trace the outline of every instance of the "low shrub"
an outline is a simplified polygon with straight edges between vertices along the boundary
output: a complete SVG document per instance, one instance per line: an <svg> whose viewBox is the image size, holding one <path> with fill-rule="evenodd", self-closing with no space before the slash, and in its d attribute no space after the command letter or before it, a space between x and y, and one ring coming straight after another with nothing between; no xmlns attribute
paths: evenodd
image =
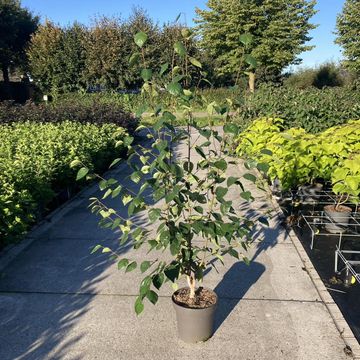
<svg viewBox="0 0 360 360"><path fill-rule="evenodd" d="M123 110L123 107L117 104L98 101L81 102L70 99L65 101L37 105L33 103L27 103L24 105L18 105L8 102L0 102L0 124L9 123L31 121L29 122L58 123L67 120L82 123L100 124L111 123L126 129L131 133L137 127L138 121L133 115Z"/></svg>
<svg viewBox="0 0 360 360"><path fill-rule="evenodd" d="M69 192L74 191L76 172L69 167L72 160L78 159L84 163L91 169L101 172L105 170L113 159L119 156L123 148L117 147L118 151L114 151L114 147L117 141L123 139L127 136L126 130L114 124L83 124L75 122L66 121L59 123L37 123L29 122L6 124L0 125L0 247L16 240L27 230L32 223L46 212L56 196L66 188Z"/></svg>
<svg viewBox="0 0 360 360"><path fill-rule="evenodd" d="M68 103L72 104L76 103L80 106L90 107L93 103L117 106L129 112L135 113L141 108L145 109L148 99L149 98L140 93L121 93L113 91L114 92L84 93L71 93L59 95L54 99L54 103L60 106ZM228 88L214 88L198 89L197 91L198 95L206 97L207 102L215 102L222 103L228 98L234 101L242 97L244 93L243 88L235 87L230 87ZM163 106L168 107L173 105L173 99L168 92L158 89L156 98L159 106ZM196 110L203 110L200 104Z"/></svg>

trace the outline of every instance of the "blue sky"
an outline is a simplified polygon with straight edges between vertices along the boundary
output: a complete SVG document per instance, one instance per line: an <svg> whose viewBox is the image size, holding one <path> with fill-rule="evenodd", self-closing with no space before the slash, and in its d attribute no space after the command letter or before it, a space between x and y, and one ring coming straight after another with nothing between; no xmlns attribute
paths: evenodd
<svg viewBox="0 0 360 360"><path fill-rule="evenodd" d="M206 0L184 0L180 1L160 0L133 0L135 1L114 0L23 0L22 4L30 9L35 13L41 16L42 20L48 18L57 23L64 25L71 23L76 20L82 23L87 24L93 16L97 14L110 16L113 15L120 15L125 18L128 16L134 6L139 6L147 10L150 16L161 23L174 20L179 13L182 13L183 18L190 26L195 15L195 7L205 8ZM310 52L302 54L303 62L302 66L313 66L329 60L338 61L341 57L341 49L333 43L335 37L333 33L335 29L336 17L341 10L345 0L319 0L316 9L320 11L313 18L312 22L320 26L311 33L313 39L311 44L316 44L316 48Z"/></svg>

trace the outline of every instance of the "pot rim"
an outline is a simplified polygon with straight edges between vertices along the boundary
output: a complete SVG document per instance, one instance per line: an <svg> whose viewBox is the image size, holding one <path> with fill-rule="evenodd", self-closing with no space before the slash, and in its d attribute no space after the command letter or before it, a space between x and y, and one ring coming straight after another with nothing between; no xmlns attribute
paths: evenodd
<svg viewBox="0 0 360 360"><path fill-rule="evenodd" d="M336 205L331 204L329 205L324 206L324 210L326 211L333 212L341 214L342 213L350 213L352 212L352 208L348 206L344 205L342 205L340 206L344 209L346 209L346 211L336 211L335 209Z"/></svg>
<svg viewBox="0 0 360 360"><path fill-rule="evenodd" d="M174 298L175 293L183 289L187 289L190 288L186 286L176 290L172 295L171 297L173 304L178 306L184 309L191 310L196 310L194 311L209 309L217 306L219 298L215 291L212 289L206 287L202 287L202 288L212 292L215 296L216 300L215 303L209 306L205 307L201 307L195 308L189 307L183 304L178 303Z"/></svg>

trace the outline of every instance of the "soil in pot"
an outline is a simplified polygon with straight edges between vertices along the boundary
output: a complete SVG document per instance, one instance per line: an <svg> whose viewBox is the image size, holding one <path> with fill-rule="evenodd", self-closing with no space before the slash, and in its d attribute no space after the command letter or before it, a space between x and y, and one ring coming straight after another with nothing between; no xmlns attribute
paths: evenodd
<svg viewBox="0 0 360 360"><path fill-rule="evenodd" d="M214 318L217 302L217 296L214 291L202 287L197 289L195 299L190 299L190 288L182 288L178 290L173 294L172 299L176 313L179 338L188 343L193 343L205 341L213 335L214 327Z"/></svg>
<svg viewBox="0 0 360 360"><path fill-rule="evenodd" d="M351 208L347 206L341 205L336 208L335 205L328 205L324 207L324 211L330 221L325 226L326 230L331 233L341 233L345 231L346 231L346 227L349 222L350 217L352 209ZM337 225L335 224L339 224L339 226Z"/></svg>

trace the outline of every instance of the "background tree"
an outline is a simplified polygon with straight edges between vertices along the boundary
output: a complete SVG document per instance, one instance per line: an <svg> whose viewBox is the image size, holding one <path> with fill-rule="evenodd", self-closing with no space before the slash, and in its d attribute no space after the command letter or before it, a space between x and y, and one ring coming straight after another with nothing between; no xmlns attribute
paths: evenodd
<svg viewBox="0 0 360 360"><path fill-rule="evenodd" d="M4 82L9 82L9 68L13 69L20 66L23 70L26 66L26 58L25 49L32 33L37 29L39 18L26 9L21 7L20 1L16 0L0 0L0 64L3 75Z"/></svg>
<svg viewBox="0 0 360 360"><path fill-rule="evenodd" d="M39 27L38 31L33 36L27 53L29 58L31 76L32 76L38 85L43 91L62 92L75 91L85 87L84 75L85 59L86 55L85 50L84 41L86 34L86 28L76 22L71 27L61 28L46 20L44 25Z"/></svg>
<svg viewBox="0 0 360 360"><path fill-rule="evenodd" d="M31 76L42 91L50 91L59 87L59 82L63 75L62 69L59 60L59 55L61 50L63 35L63 30L58 26L47 20L44 25L41 25L31 39L30 46L27 53L28 55Z"/></svg>
<svg viewBox="0 0 360 360"><path fill-rule="evenodd" d="M78 23L74 23L73 25L63 30L59 52L57 55L57 60L59 63L59 68L61 69L62 75L56 82L57 88L63 92L79 90L86 87L86 80L84 77L84 73L86 57L85 40L87 32L86 28L82 25Z"/></svg>
<svg viewBox="0 0 360 360"><path fill-rule="evenodd" d="M120 18L114 18L102 17L95 20L91 27L89 28L84 42L86 54L84 75L88 85L92 86L99 85L108 89L117 89L125 86L126 80L126 74L128 67L128 55L130 51L129 35L125 24Z"/></svg>
<svg viewBox="0 0 360 360"><path fill-rule="evenodd" d="M253 37L248 52L258 61L257 74L263 74L264 79L279 75L284 68L291 64L297 64L302 61L297 56L302 52L314 48L304 44L311 39L308 34L310 30L316 27L308 21L316 12L314 8L316 1L296 0L285 1L281 0L224 0L220 1L214 0L209 0L207 4L208 10L195 9L199 17L195 20L198 24L197 28L201 37L201 45L215 60L215 65L220 76L224 77L229 76L234 83L238 73L244 70L246 65L244 48L239 37L243 34L249 34Z"/></svg>
<svg viewBox="0 0 360 360"><path fill-rule="evenodd" d="M342 13L338 16L337 21L337 38L335 42L340 45L344 48L344 54L346 58L344 65L350 70L355 72L360 76L360 0L346 0L343 9Z"/></svg>

